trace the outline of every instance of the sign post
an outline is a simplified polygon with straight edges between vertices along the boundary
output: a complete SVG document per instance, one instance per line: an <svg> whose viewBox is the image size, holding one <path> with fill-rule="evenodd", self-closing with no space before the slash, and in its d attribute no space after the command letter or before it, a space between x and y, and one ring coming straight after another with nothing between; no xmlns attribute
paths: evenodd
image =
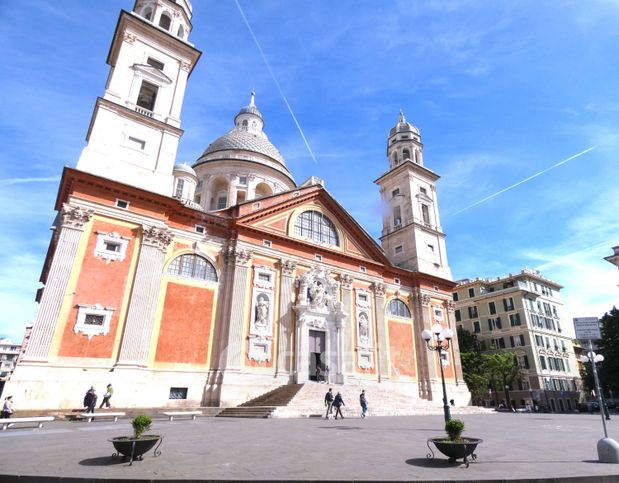
<svg viewBox="0 0 619 483"><path fill-rule="evenodd" d="M590 360L598 399L604 432L604 438L599 440L597 444L598 457L601 462L612 463L619 463L619 444L614 440L608 437L607 429L605 421L603 401L596 368L595 356L593 350L592 340L596 340L601 339L599 324L599 319L595 317L583 317L579 318L573 318L576 339L588 341L588 359ZM588 360L583 357L583 361Z"/></svg>

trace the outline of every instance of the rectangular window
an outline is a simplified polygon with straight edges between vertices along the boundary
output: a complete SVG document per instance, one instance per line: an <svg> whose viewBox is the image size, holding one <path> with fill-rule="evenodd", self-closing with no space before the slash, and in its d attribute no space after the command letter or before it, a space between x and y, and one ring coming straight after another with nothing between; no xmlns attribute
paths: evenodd
<svg viewBox="0 0 619 483"><path fill-rule="evenodd" d="M169 399L187 399L187 395L188 389L187 387L171 387L170 390L169 395Z"/></svg>
<svg viewBox="0 0 619 483"><path fill-rule="evenodd" d="M458 322L462 321L461 320L461 313L459 309L455 310L455 320Z"/></svg>
<svg viewBox="0 0 619 483"><path fill-rule="evenodd" d="M511 297L507 299L503 299L504 310L507 311L515 310L514 309L514 305L513 300Z"/></svg>
<svg viewBox="0 0 619 483"><path fill-rule="evenodd" d="M469 288L468 293L470 298L475 297L475 292L474 288Z"/></svg>
<svg viewBox="0 0 619 483"><path fill-rule="evenodd" d="M366 273L366 267L362 266L359 267L360 272L365 273Z"/></svg>
<svg viewBox="0 0 619 483"><path fill-rule="evenodd" d="M392 190L391 194L392 198L397 196L400 195L400 191L399 188L395 188L397 189Z"/></svg>
<svg viewBox="0 0 619 483"><path fill-rule="evenodd" d="M468 314L470 319L479 317L478 316L478 311L476 306L469 306L468 309Z"/></svg>
<svg viewBox="0 0 619 483"><path fill-rule="evenodd" d="M324 260L323 259L322 255L318 254L315 254L315 260L320 261Z"/></svg>
<svg viewBox="0 0 619 483"><path fill-rule="evenodd" d="M402 220L401 219L401 210L400 206L395 206L393 209L393 214L394 226L398 226L401 225Z"/></svg>
<svg viewBox="0 0 619 483"><path fill-rule="evenodd" d="M487 344L485 340L481 340L483 341L480 341L480 351L485 351L487 348Z"/></svg>
<svg viewBox="0 0 619 483"><path fill-rule="evenodd" d="M104 241L104 247L106 251L115 253L119 253L121 250L121 243L108 241Z"/></svg>
<svg viewBox="0 0 619 483"><path fill-rule="evenodd" d="M429 224L430 224L430 215L429 206L425 204L423 204L421 205L422 211L422 218L424 223Z"/></svg>
<svg viewBox="0 0 619 483"><path fill-rule="evenodd" d="M488 307L489 305L489 313L492 315L496 314L496 309L495 302L489 302Z"/></svg>
<svg viewBox="0 0 619 483"><path fill-rule="evenodd" d="M178 178L177 181L175 195L176 198L183 198L184 181L182 178Z"/></svg>
<svg viewBox="0 0 619 483"><path fill-rule="evenodd" d="M131 136L127 137L127 142L128 146L134 149L142 151L145 149L145 141Z"/></svg>
<svg viewBox="0 0 619 483"><path fill-rule="evenodd" d="M205 227L201 225L195 225L195 230L197 233L204 234L205 232Z"/></svg>
<svg viewBox="0 0 619 483"><path fill-rule="evenodd" d="M456 292L455 291L452 295L453 302L454 301L458 301L459 299L458 293Z"/></svg>
<svg viewBox="0 0 619 483"><path fill-rule="evenodd" d="M163 71L164 67L164 64L161 62L150 57L147 60L147 64L161 71Z"/></svg>
<svg viewBox="0 0 619 483"><path fill-rule="evenodd" d="M427 247L430 252L434 252L434 245L428 244L427 243Z"/></svg>
<svg viewBox="0 0 619 483"><path fill-rule="evenodd" d="M115 202L116 207L123 209L128 209L129 203L129 202L124 200L118 199L116 199L116 204Z"/></svg>
<svg viewBox="0 0 619 483"><path fill-rule="evenodd" d="M440 308L435 307L434 310L434 316L435 320L440 321L444 320L443 319L443 310Z"/></svg>
<svg viewBox="0 0 619 483"><path fill-rule="evenodd" d="M157 86L146 81L142 81L136 104L138 106L148 110L149 111L154 111L158 90Z"/></svg>
<svg viewBox="0 0 619 483"><path fill-rule="evenodd" d="M542 369L545 370L547 369L546 361L544 356L539 356L540 364Z"/></svg>
<svg viewBox="0 0 619 483"><path fill-rule="evenodd" d="M272 242L269 240L263 240L262 245L263 243L263 246L267 248L271 248L272 246Z"/></svg>
<svg viewBox="0 0 619 483"><path fill-rule="evenodd" d="M481 331L480 322L478 321L476 321L473 323L474 333L480 333Z"/></svg>
<svg viewBox="0 0 619 483"><path fill-rule="evenodd" d="M427 196L427 189L424 187L420 187L419 189L420 193Z"/></svg>
<svg viewBox="0 0 619 483"><path fill-rule="evenodd" d="M217 202L217 210L226 208L227 201L227 197L223 196L225 197L218 197Z"/></svg>
<svg viewBox="0 0 619 483"><path fill-rule="evenodd" d="M261 281L266 282L270 282L271 280L271 275L267 273L260 272L259 274L258 272L258 280Z"/></svg>
<svg viewBox="0 0 619 483"><path fill-rule="evenodd" d="M247 176L240 176L239 179L239 184L245 186L247 186Z"/></svg>
<svg viewBox="0 0 619 483"><path fill-rule="evenodd" d="M394 278L394 283L396 284L400 284L401 282L399 278Z"/></svg>
<svg viewBox="0 0 619 483"><path fill-rule="evenodd" d="M519 313L514 313L516 314L511 314L509 315L510 321L510 325L513 326L521 326L520 315Z"/></svg>
<svg viewBox="0 0 619 483"><path fill-rule="evenodd" d="M105 315L85 314L85 318L83 323L86 325L99 326L103 326L105 321Z"/></svg>
<svg viewBox="0 0 619 483"><path fill-rule="evenodd" d="M520 334L519 337L520 342L520 346L524 346L525 344L525 339L524 334Z"/></svg>
<svg viewBox="0 0 619 483"><path fill-rule="evenodd" d="M396 255L397 254L402 253L403 249L402 245L398 245L400 246L396 246L394 250Z"/></svg>

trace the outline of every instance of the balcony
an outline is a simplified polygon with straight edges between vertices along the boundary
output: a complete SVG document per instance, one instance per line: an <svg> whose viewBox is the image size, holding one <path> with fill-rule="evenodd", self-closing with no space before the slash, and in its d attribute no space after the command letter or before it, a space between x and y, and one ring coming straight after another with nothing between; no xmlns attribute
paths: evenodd
<svg viewBox="0 0 619 483"><path fill-rule="evenodd" d="M136 112L150 118L153 118L154 114L153 112L147 109L140 107L141 106L136 106L135 109Z"/></svg>

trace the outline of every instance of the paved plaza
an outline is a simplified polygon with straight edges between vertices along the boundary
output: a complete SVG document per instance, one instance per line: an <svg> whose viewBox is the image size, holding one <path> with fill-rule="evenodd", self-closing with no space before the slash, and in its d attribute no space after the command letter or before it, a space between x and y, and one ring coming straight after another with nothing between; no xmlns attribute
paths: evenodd
<svg viewBox="0 0 619 483"><path fill-rule="evenodd" d="M367 419L351 418L336 421L320 419L255 419L203 418L196 421L155 421L152 433L164 435L161 457L153 457L151 452L132 465L111 458L112 447L107 438L131 433L130 421L108 422L54 422L41 429L13 428L0 433L1 448L0 481L25 481L30 479L11 478L6 475L117 479L178 479L201 480L233 479L326 480L427 480L442 481L475 480L524 480L561 481L565 478L580 477L574 481L619 482L619 465L597 463L596 443L602 433L601 416L584 414L500 414L462 415L466 425L465 435L483 438L483 442L477 450L478 460L467 468L463 465L451 464L440 454L433 460L427 460L426 438L442 435L443 416L371 417ZM608 422L609 437L619 440L619 416Z"/></svg>

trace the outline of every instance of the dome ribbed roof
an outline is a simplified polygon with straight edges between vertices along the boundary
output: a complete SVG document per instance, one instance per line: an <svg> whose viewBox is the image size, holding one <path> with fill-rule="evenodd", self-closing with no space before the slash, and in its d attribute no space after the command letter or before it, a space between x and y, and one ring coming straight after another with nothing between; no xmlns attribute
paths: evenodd
<svg viewBox="0 0 619 483"><path fill-rule="evenodd" d="M190 166L186 163L179 163L181 164L176 164L173 169L175 171L179 171L188 173L194 176L196 176L196 174L192 167Z"/></svg>
<svg viewBox="0 0 619 483"><path fill-rule="evenodd" d="M207 148L203 153L202 157L214 152L228 150L243 150L258 153L269 157L286 167L285 162L282 156L275 146L265 137L251 132L234 128L230 131L213 142Z"/></svg>
<svg viewBox="0 0 619 483"><path fill-rule="evenodd" d="M419 135L420 133L419 129L415 126L408 122L406 120L402 111L400 111L400 116L398 124L390 130L389 136L392 136L398 133L411 132L415 134Z"/></svg>

